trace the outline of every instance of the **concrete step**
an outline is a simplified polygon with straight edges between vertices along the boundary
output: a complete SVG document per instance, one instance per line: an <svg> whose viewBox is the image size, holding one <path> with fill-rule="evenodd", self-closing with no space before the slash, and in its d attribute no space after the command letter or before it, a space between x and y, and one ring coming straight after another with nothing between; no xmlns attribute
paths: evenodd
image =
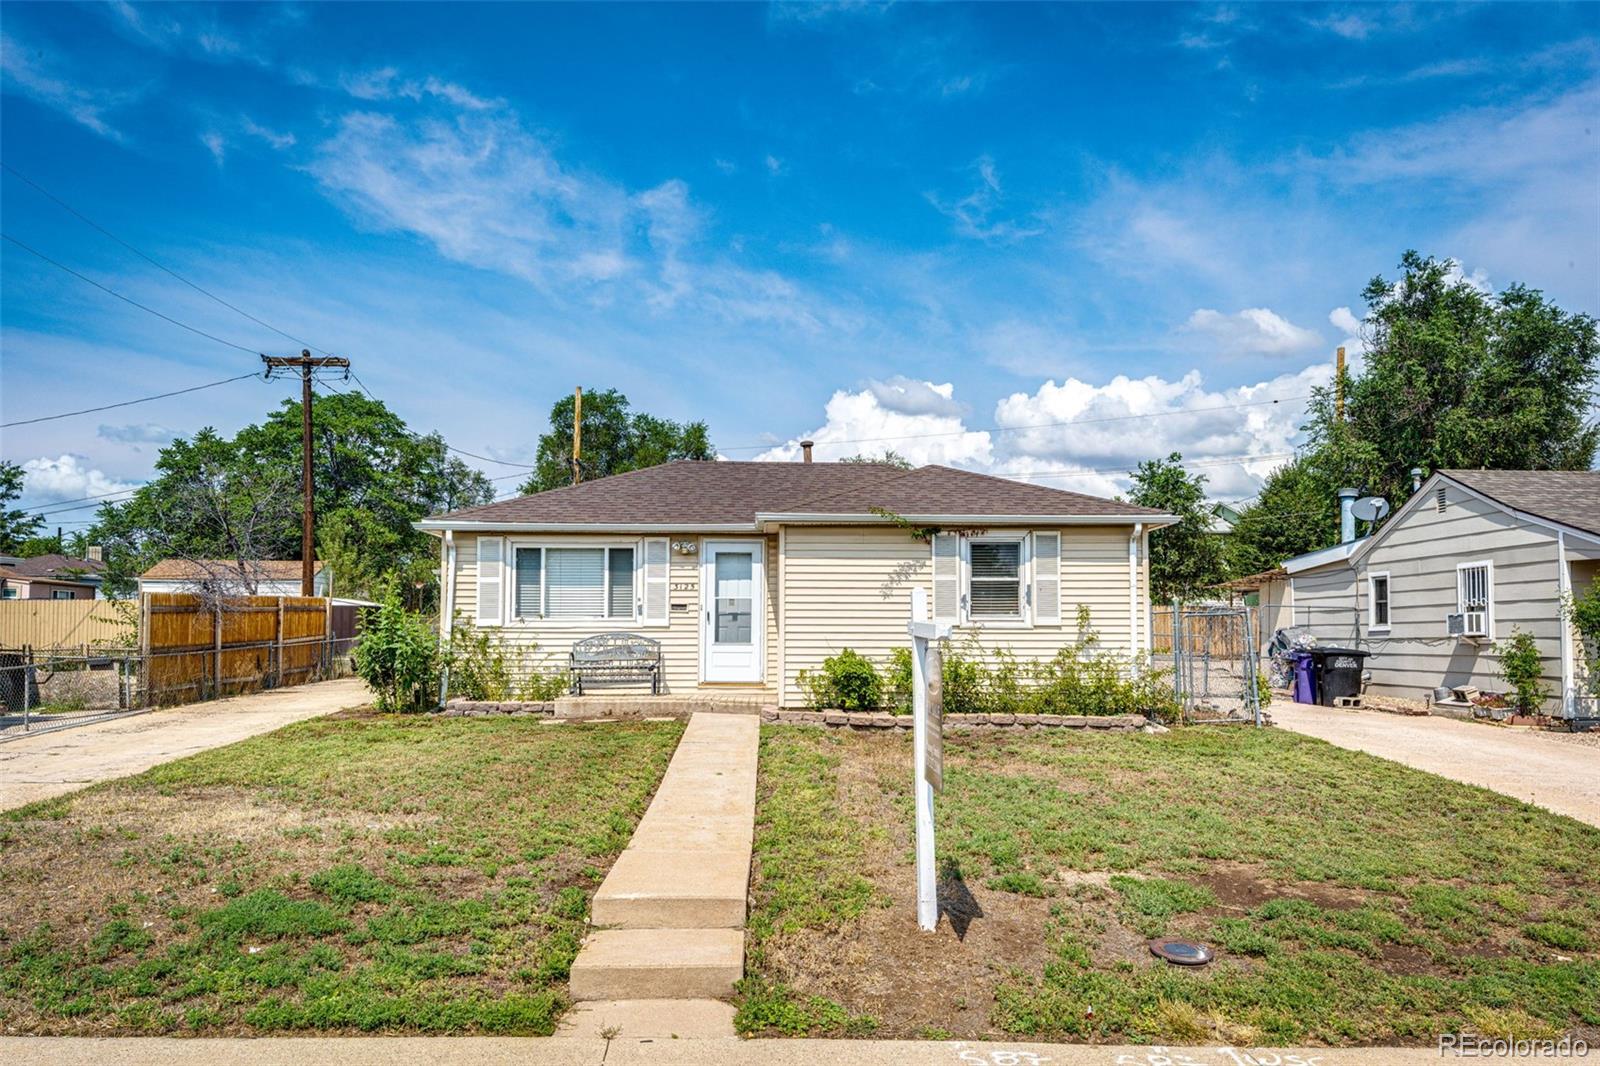
<svg viewBox="0 0 1600 1066"><path fill-rule="evenodd" d="M744 933L739 929L616 929L592 931L570 968L569 987L574 1001L653 999L689 999L731 997L735 983L743 976Z"/></svg>
<svg viewBox="0 0 1600 1066"><path fill-rule="evenodd" d="M606 1037L623 1041L636 1040L655 1041L709 1039L732 1039L736 1036L733 1024L736 1008L730 1004L711 999L664 999L660 1000L600 1000L577 1003L562 1016L554 1036L558 1038L587 1038Z"/></svg>
<svg viewBox="0 0 1600 1066"><path fill-rule="evenodd" d="M735 929L744 927L750 854L748 846L739 850L691 850L682 847L671 850L649 850L645 847L629 847L620 855L593 899L590 919L595 926L634 929ZM661 843L671 843L663 835Z"/></svg>

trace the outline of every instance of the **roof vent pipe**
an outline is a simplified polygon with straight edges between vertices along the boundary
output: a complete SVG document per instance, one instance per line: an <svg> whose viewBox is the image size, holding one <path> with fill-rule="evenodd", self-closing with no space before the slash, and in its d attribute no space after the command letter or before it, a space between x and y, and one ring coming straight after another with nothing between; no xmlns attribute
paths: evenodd
<svg viewBox="0 0 1600 1066"><path fill-rule="evenodd" d="M1419 467L1413 467L1410 471L1412 482L1413 492L1419 491L1423 480L1423 470Z"/></svg>
<svg viewBox="0 0 1600 1066"><path fill-rule="evenodd" d="M1341 488L1338 492L1340 515L1340 543L1348 543L1356 539L1355 528L1355 518L1352 510L1354 502L1360 493L1354 488Z"/></svg>
<svg viewBox="0 0 1600 1066"><path fill-rule="evenodd" d="M813 460L812 452L814 445L814 441L810 440L801 440L800 445L802 450L803 462L810 464Z"/></svg>

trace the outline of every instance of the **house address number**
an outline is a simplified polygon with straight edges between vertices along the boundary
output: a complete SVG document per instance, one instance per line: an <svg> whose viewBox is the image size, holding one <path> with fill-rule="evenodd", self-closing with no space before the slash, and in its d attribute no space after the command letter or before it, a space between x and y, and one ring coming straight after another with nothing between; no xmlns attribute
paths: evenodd
<svg viewBox="0 0 1600 1066"><path fill-rule="evenodd" d="M695 582L690 581L688 582L670 582L670 592L694 592L697 586Z"/></svg>

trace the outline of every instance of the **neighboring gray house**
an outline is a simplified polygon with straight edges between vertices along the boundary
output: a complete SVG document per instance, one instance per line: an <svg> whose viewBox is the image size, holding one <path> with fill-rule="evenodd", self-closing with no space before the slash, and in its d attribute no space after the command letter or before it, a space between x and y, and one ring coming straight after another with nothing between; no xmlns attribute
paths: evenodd
<svg viewBox="0 0 1600 1066"><path fill-rule="evenodd" d="M1443 470L1434 474L1377 532L1357 540L1348 510L1353 492L1342 500L1346 513L1341 544L1285 561L1293 622L1311 629L1321 643L1358 645L1370 649L1371 692L1427 700L1437 687L1473 686L1486 691L1504 691L1494 644L1519 627L1537 638L1553 698L1547 709L1572 714L1584 696L1592 697L1583 716L1592 716L1594 692L1577 639L1561 608L1568 595L1587 590L1600 573L1600 471Z"/></svg>

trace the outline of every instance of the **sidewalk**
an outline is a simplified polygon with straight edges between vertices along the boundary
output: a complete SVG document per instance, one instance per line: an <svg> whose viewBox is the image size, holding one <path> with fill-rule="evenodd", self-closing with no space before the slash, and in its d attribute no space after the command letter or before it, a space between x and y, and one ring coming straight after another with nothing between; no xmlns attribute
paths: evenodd
<svg viewBox="0 0 1600 1066"><path fill-rule="evenodd" d="M1277 726L1469 784L1481 786L1596 826L1600 826L1600 747L1585 743L1582 736L1535 735L1522 730L1436 717L1408 717L1367 710L1326 708L1274 700L1269 712Z"/></svg>
<svg viewBox="0 0 1600 1066"><path fill-rule="evenodd" d="M274 730L284 725L366 703L369 699L365 683L352 678L309 684L168 709L15 739L0 745L0 811L60 795L103 781L136 774L152 766Z"/></svg>
<svg viewBox="0 0 1600 1066"><path fill-rule="evenodd" d="M1449 1060L1432 1047L1284 1048L1251 1051L1210 1046L1174 1048L999 1043L825 1040L631 1041L627 1040L465 1037L217 1039L197 1038L46 1038L0 1037L0 1060L11 1066L319 1066L386 1066L422 1064L477 1066L703 1066L1079 1066L1305 1066L1420 1066Z"/></svg>

